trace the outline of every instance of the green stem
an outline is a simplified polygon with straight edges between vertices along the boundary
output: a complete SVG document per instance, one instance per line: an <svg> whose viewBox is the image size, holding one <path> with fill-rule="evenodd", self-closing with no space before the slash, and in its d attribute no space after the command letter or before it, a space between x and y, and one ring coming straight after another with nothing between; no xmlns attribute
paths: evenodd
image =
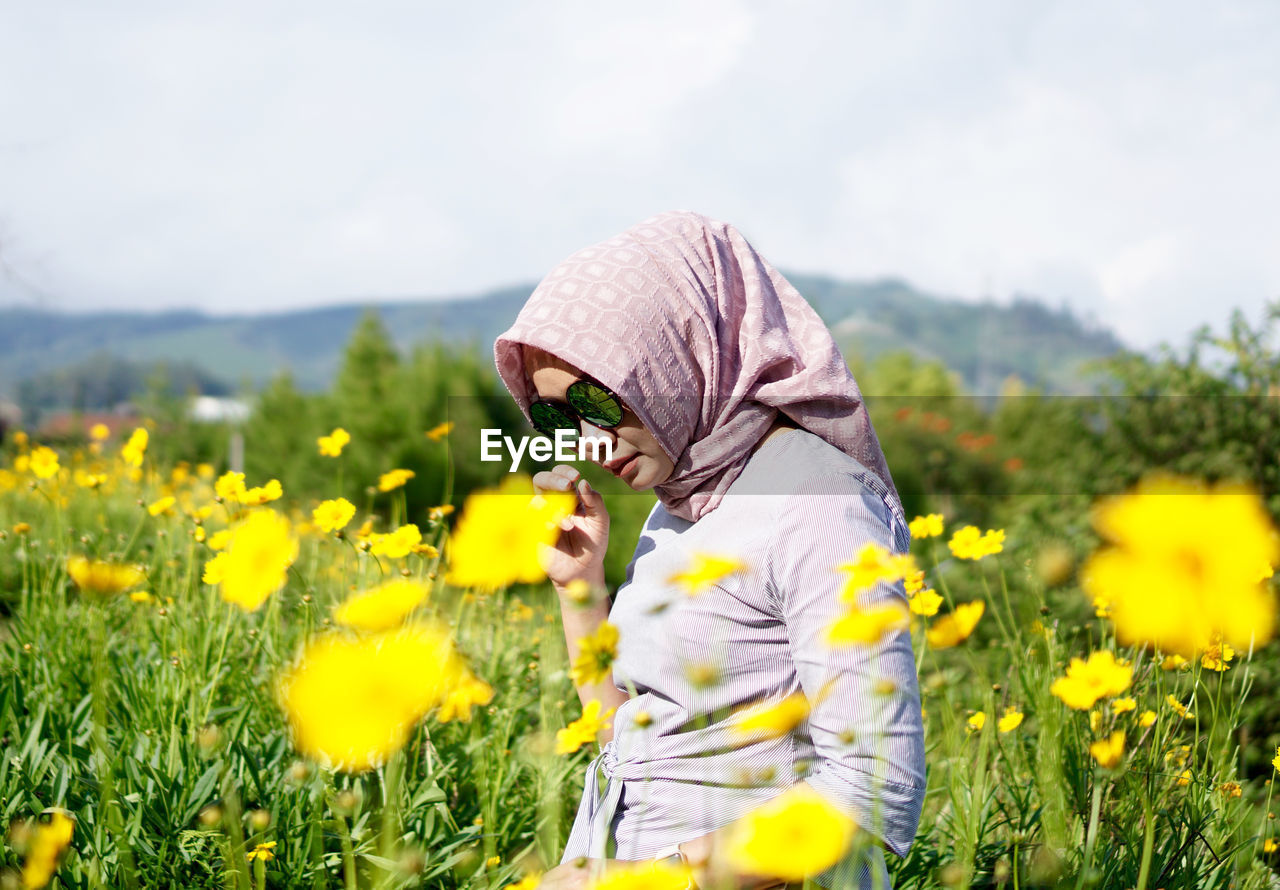
<svg viewBox="0 0 1280 890"><path fill-rule="evenodd" d="M1087 831L1083 865L1079 873L1075 890L1082 890L1086 876L1091 869L1098 826L1103 786L1103 782L1095 778L1091 807L1090 819Z"/></svg>
<svg viewBox="0 0 1280 890"><path fill-rule="evenodd" d="M1136 890L1146 890L1147 882L1149 878L1151 860L1153 850L1154 828L1154 815L1144 781L1143 799L1144 815L1144 832L1140 871L1137 883Z"/></svg>

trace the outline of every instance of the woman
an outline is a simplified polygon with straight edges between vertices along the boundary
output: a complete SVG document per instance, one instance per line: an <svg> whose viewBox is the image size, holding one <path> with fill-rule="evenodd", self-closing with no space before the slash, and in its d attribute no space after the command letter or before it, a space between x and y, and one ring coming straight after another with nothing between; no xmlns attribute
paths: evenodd
<svg viewBox="0 0 1280 890"><path fill-rule="evenodd" d="M566 259L539 284L513 325L495 344L496 365L512 396L543 433L565 426L612 442L612 458L602 463L634 489L658 494L617 595L584 606L569 593L573 581L601 590L610 519L601 496L568 465L535 476L535 488L577 491L581 503L546 562L561 601L570 659L606 619L620 631L612 682L578 687L580 699L616 708L603 750L587 770L586 788L560 865L543 876L543 888L582 887L610 861L675 856L691 865L699 887L726 879L739 888L778 885L778 875L736 875L723 854L732 825L800 779L855 820L876 842L813 879L824 886L889 886L880 844L903 856L914 838L925 786L922 718L909 634L897 631L871 646L830 647L823 633L849 606L840 598L847 577L834 570L869 542L903 553L911 541L898 497L856 384L826 327L799 294L733 227L686 211L665 212ZM793 733L762 739L739 731L745 714L802 693L810 706L807 720ZM730 557L743 566L695 595L682 593L672 580L700 554ZM901 584L880 583L860 595L859 606L906 598Z"/></svg>

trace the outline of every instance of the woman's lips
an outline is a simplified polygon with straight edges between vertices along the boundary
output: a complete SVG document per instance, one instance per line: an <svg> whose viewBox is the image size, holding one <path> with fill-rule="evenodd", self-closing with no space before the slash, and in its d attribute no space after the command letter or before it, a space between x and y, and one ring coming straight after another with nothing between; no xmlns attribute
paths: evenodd
<svg viewBox="0 0 1280 890"><path fill-rule="evenodd" d="M614 461L604 464L605 468L616 476L621 476L624 469L631 465L640 454L636 452L626 458Z"/></svg>

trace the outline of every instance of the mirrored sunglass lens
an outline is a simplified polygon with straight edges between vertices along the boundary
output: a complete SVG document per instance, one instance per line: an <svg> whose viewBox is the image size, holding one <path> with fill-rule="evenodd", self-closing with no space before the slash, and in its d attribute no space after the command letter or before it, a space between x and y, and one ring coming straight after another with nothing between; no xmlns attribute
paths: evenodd
<svg viewBox="0 0 1280 890"><path fill-rule="evenodd" d="M533 424L538 431L548 436L554 436L559 429L568 429L576 435L578 428L577 420L548 403L537 402L530 405L530 414Z"/></svg>
<svg viewBox="0 0 1280 890"><path fill-rule="evenodd" d="M586 381L579 381L569 386L566 395L569 404L587 420L593 424L609 427L616 426L622 422L623 410L621 403L612 393L600 386Z"/></svg>

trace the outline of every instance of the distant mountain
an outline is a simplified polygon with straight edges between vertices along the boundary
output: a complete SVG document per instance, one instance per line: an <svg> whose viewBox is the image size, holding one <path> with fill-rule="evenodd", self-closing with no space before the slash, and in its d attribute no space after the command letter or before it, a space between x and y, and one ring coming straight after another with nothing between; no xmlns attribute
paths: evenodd
<svg viewBox="0 0 1280 890"><path fill-rule="evenodd" d="M111 356L144 365L160 361L188 363L228 387L257 386L287 368L302 389L325 389L337 368L343 348L362 313L372 307L380 313L398 345L406 349L426 339L468 344L487 353L495 337L507 328L532 290L532 285L499 289L478 296L433 301L361 304L257 315L211 316L192 311L67 314L24 309L0 309L0 397L15 397L18 382ZM1125 347L1110 331L1086 325L1065 309L1053 310L1034 300L1020 298L1009 305L948 300L924 294L897 280L855 283L820 276L787 274L828 324L848 357L868 359L889 350L907 349L922 357L937 359L959 373L971 391L993 394L1009 374L1059 392L1080 392L1076 370L1082 360L1113 354Z"/></svg>

